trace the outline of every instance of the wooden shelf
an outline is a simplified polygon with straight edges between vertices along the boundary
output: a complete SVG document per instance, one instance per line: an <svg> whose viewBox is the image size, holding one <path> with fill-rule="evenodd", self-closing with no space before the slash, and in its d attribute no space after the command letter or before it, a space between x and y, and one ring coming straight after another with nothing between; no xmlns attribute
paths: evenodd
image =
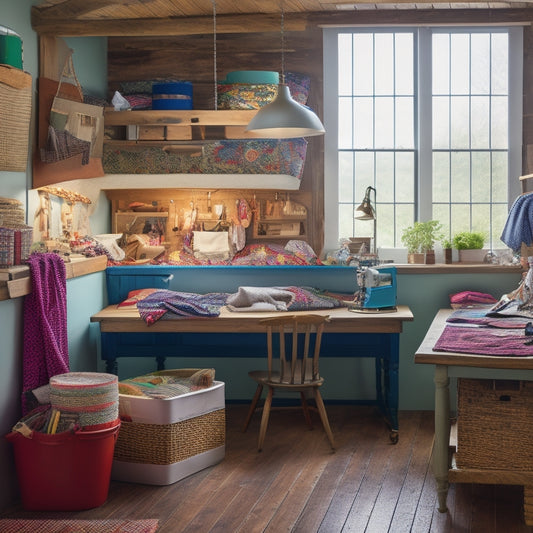
<svg viewBox="0 0 533 533"><path fill-rule="evenodd" d="M0 301L24 296L31 293L30 267L26 266L16 266L9 270L13 270L14 276L9 280L0 282ZM70 262L65 263L66 273L66 278L69 279L105 270L107 266L107 256L103 255L92 258L72 258Z"/></svg>
<svg viewBox="0 0 533 533"><path fill-rule="evenodd" d="M155 110L119 111L109 108L104 111L104 122L106 128L134 128L129 130L128 140L112 138L105 143L138 143L148 147L146 143L151 142L153 146L160 142L185 141L193 142L213 140L236 139L263 138L260 134L248 132L244 129L257 112L257 110Z"/></svg>

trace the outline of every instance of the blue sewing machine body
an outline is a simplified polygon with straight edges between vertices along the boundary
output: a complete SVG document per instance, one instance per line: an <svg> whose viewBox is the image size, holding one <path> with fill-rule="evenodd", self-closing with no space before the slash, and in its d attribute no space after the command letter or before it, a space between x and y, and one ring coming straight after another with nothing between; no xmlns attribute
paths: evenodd
<svg viewBox="0 0 533 533"><path fill-rule="evenodd" d="M360 289L355 295L353 308L357 309L365 310L393 310L396 308L397 286L396 267L381 267L367 268L363 267L357 271L357 282Z"/></svg>

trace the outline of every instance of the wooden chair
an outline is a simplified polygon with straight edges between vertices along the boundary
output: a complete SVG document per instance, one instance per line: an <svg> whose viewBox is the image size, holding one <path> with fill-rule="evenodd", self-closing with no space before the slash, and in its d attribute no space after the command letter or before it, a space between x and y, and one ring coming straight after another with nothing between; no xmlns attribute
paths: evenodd
<svg viewBox="0 0 533 533"><path fill-rule="evenodd" d="M319 359L322 335L325 322L329 321L329 317L315 314L293 315L270 318L260 321L266 326L267 338L267 371L250 371L249 375L258 385L254 396L244 425L243 432L247 430L260 398L264 387L268 387L268 393L263 408L258 444L258 450L261 451L266 433L274 391L279 390L299 392L305 419L308 425L312 430L312 425L306 398L306 392L312 391L318 412L332 448L334 448L334 440L322 398L319 389L325 380L319 375ZM285 344L285 334L290 334L292 339L292 347L290 357L286 357ZM274 344L273 340L277 333L279 337L279 350L274 350ZM313 353L310 354L311 339L314 334L315 340ZM298 347L303 339L303 350Z"/></svg>

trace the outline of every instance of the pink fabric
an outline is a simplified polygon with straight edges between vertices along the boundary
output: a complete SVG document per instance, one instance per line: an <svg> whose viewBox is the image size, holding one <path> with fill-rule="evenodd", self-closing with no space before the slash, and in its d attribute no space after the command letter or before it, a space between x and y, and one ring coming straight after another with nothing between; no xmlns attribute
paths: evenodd
<svg viewBox="0 0 533 533"><path fill-rule="evenodd" d="M28 260L31 274L31 293L25 297L24 304L23 365L23 383L22 410L24 416L31 407L27 399L26 393L40 386L48 384L50 377L68 372L69 365L67 322L66 285L66 272L64 262L57 254L49 253L31 255Z"/></svg>
<svg viewBox="0 0 533 533"><path fill-rule="evenodd" d="M525 337L523 330L513 329L506 330L506 329L486 327L459 327L447 325L433 348L436 351L452 352L492 356L533 357L533 345L527 345L524 343L532 337Z"/></svg>

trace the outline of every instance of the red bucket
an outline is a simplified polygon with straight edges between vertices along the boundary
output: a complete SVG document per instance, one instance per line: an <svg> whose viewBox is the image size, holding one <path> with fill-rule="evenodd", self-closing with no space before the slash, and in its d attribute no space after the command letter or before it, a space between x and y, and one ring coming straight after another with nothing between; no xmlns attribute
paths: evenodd
<svg viewBox="0 0 533 533"><path fill-rule="evenodd" d="M17 432L10 432L5 438L13 443L16 468L23 507L28 510L69 511L89 509L102 505L107 500L115 444L120 426L120 419L113 427L92 431L64 432L52 435L33 431L30 439Z"/></svg>

